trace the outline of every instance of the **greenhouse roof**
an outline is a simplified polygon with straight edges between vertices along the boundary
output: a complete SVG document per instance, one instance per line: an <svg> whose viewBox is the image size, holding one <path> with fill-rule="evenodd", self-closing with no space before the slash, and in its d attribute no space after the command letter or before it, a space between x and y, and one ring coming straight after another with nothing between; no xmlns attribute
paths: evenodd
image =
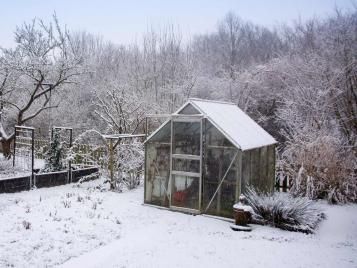
<svg viewBox="0 0 357 268"><path fill-rule="evenodd" d="M191 98L173 115L178 115L183 108L190 104L195 108L229 139L232 143L243 151L266 146L276 143L276 140L236 105L232 103L223 102L200 99L195 99ZM146 139L148 140L158 131L156 131ZM168 122L165 122L159 129L164 126Z"/></svg>

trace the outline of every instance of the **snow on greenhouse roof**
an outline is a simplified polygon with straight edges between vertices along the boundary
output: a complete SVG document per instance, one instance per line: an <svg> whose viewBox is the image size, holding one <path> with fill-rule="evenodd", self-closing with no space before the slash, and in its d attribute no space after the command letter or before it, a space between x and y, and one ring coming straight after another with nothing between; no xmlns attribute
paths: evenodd
<svg viewBox="0 0 357 268"><path fill-rule="evenodd" d="M176 115L188 105L190 104L202 114L221 132L236 146L243 151L266 146L276 143L276 140L245 113L233 103L191 98L176 112L174 114ZM145 140L148 141L164 125L170 120L168 120L156 131Z"/></svg>
<svg viewBox="0 0 357 268"><path fill-rule="evenodd" d="M276 143L276 140L245 113L234 104L230 103L206 100L198 99L189 99L189 102L197 109L208 118L210 122L214 125L234 144L243 150L247 150L262 147Z"/></svg>

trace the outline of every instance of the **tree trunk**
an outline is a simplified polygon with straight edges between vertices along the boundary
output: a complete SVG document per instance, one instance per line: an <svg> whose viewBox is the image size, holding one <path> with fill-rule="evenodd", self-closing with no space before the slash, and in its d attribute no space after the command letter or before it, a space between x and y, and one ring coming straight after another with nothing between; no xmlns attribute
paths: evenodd
<svg viewBox="0 0 357 268"><path fill-rule="evenodd" d="M5 139L4 138L1 140L2 150L3 154L5 158L9 159L11 156L11 144L14 138L13 134L12 136L9 137L11 138Z"/></svg>

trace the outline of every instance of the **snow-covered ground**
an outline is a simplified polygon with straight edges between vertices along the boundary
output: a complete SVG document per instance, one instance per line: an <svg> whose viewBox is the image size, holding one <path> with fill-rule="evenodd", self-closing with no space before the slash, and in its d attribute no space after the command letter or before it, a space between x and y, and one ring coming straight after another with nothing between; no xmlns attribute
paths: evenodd
<svg viewBox="0 0 357 268"><path fill-rule="evenodd" d="M31 169L30 162L31 164L31 159L24 159L23 157L19 157L19 155L16 159L16 164L14 168L13 165L13 159L4 159L2 155L0 157L0 180L2 180L15 177L27 176L31 174ZM39 169L44 168L45 164L45 160L41 159L35 159L34 162L34 169Z"/></svg>
<svg viewBox="0 0 357 268"><path fill-rule="evenodd" d="M79 187L68 185L12 194L0 194L0 266L31 267L41 267L61 264L66 267L249 267L357 267L357 205L337 206L329 206L323 203L327 217L315 235L288 232L269 227L257 226L249 233L234 232L229 227L229 222L204 216L192 216L142 205L143 195L143 188L121 194L101 190L95 187L102 182L99 180L83 184Z"/></svg>

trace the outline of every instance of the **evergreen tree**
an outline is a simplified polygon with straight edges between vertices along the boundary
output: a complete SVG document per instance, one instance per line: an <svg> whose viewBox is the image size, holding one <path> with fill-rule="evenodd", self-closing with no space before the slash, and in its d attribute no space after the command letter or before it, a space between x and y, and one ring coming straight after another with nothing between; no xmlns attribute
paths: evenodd
<svg viewBox="0 0 357 268"><path fill-rule="evenodd" d="M50 147L46 154L45 165L44 171L59 171L64 169L62 161L63 159L64 153L62 145L60 141L60 137L59 133L55 131L53 135L53 137L50 143Z"/></svg>

